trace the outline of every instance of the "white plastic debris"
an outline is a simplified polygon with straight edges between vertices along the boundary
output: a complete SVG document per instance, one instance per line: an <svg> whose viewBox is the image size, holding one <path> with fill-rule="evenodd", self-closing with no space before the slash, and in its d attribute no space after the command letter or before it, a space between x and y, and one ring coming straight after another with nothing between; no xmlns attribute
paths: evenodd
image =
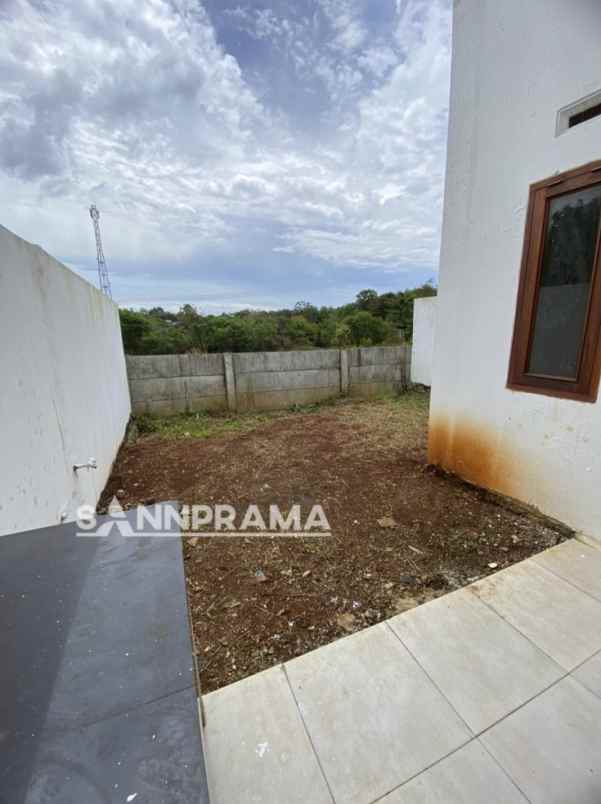
<svg viewBox="0 0 601 804"><path fill-rule="evenodd" d="M256 748L256 752L259 757L259 758L263 758L269 747L269 743L267 742L263 742L258 744Z"/></svg>

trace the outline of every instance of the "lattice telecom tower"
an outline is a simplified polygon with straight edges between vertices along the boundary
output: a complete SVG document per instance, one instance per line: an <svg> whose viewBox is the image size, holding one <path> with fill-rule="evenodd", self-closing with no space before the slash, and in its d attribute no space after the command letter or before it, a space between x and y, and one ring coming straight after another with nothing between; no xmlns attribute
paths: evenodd
<svg viewBox="0 0 601 804"><path fill-rule="evenodd" d="M91 205L89 211L93 222L97 251L97 257L99 281L99 286L102 292L106 294L108 297L112 298L110 281L102 246L99 223L100 212L95 205Z"/></svg>

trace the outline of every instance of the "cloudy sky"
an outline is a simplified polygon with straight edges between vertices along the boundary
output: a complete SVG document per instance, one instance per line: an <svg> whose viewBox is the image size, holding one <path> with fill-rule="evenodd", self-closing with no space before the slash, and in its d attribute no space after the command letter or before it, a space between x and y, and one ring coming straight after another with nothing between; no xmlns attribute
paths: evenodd
<svg viewBox="0 0 601 804"><path fill-rule="evenodd" d="M197 304L203 312L292 305L300 299L323 305L349 302L360 289L397 290L437 276L448 105L451 0L4 0L0 2L0 223L41 246L96 283L93 231L87 210L91 202L100 207L103 242L116 300L126 306Z"/></svg>

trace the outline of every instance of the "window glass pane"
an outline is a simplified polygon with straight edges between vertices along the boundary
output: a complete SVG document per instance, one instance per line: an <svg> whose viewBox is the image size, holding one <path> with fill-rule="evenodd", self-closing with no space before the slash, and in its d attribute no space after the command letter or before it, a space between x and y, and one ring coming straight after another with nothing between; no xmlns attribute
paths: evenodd
<svg viewBox="0 0 601 804"><path fill-rule="evenodd" d="M558 377L570 380L577 380L579 358L591 285L601 208L601 184L552 199L549 205L548 227L546 231L539 291L528 369L529 373Z"/></svg>

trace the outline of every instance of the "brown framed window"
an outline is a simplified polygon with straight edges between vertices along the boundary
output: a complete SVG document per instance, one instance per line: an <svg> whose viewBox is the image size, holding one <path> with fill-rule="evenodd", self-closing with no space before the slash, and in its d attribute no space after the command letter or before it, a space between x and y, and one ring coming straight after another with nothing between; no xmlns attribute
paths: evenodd
<svg viewBox="0 0 601 804"><path fill-rule="evenodd" d="M525 238L508 380L511 389L589 401L596 401L601 367L601 160L533 184L530 189Z"/></svg>

